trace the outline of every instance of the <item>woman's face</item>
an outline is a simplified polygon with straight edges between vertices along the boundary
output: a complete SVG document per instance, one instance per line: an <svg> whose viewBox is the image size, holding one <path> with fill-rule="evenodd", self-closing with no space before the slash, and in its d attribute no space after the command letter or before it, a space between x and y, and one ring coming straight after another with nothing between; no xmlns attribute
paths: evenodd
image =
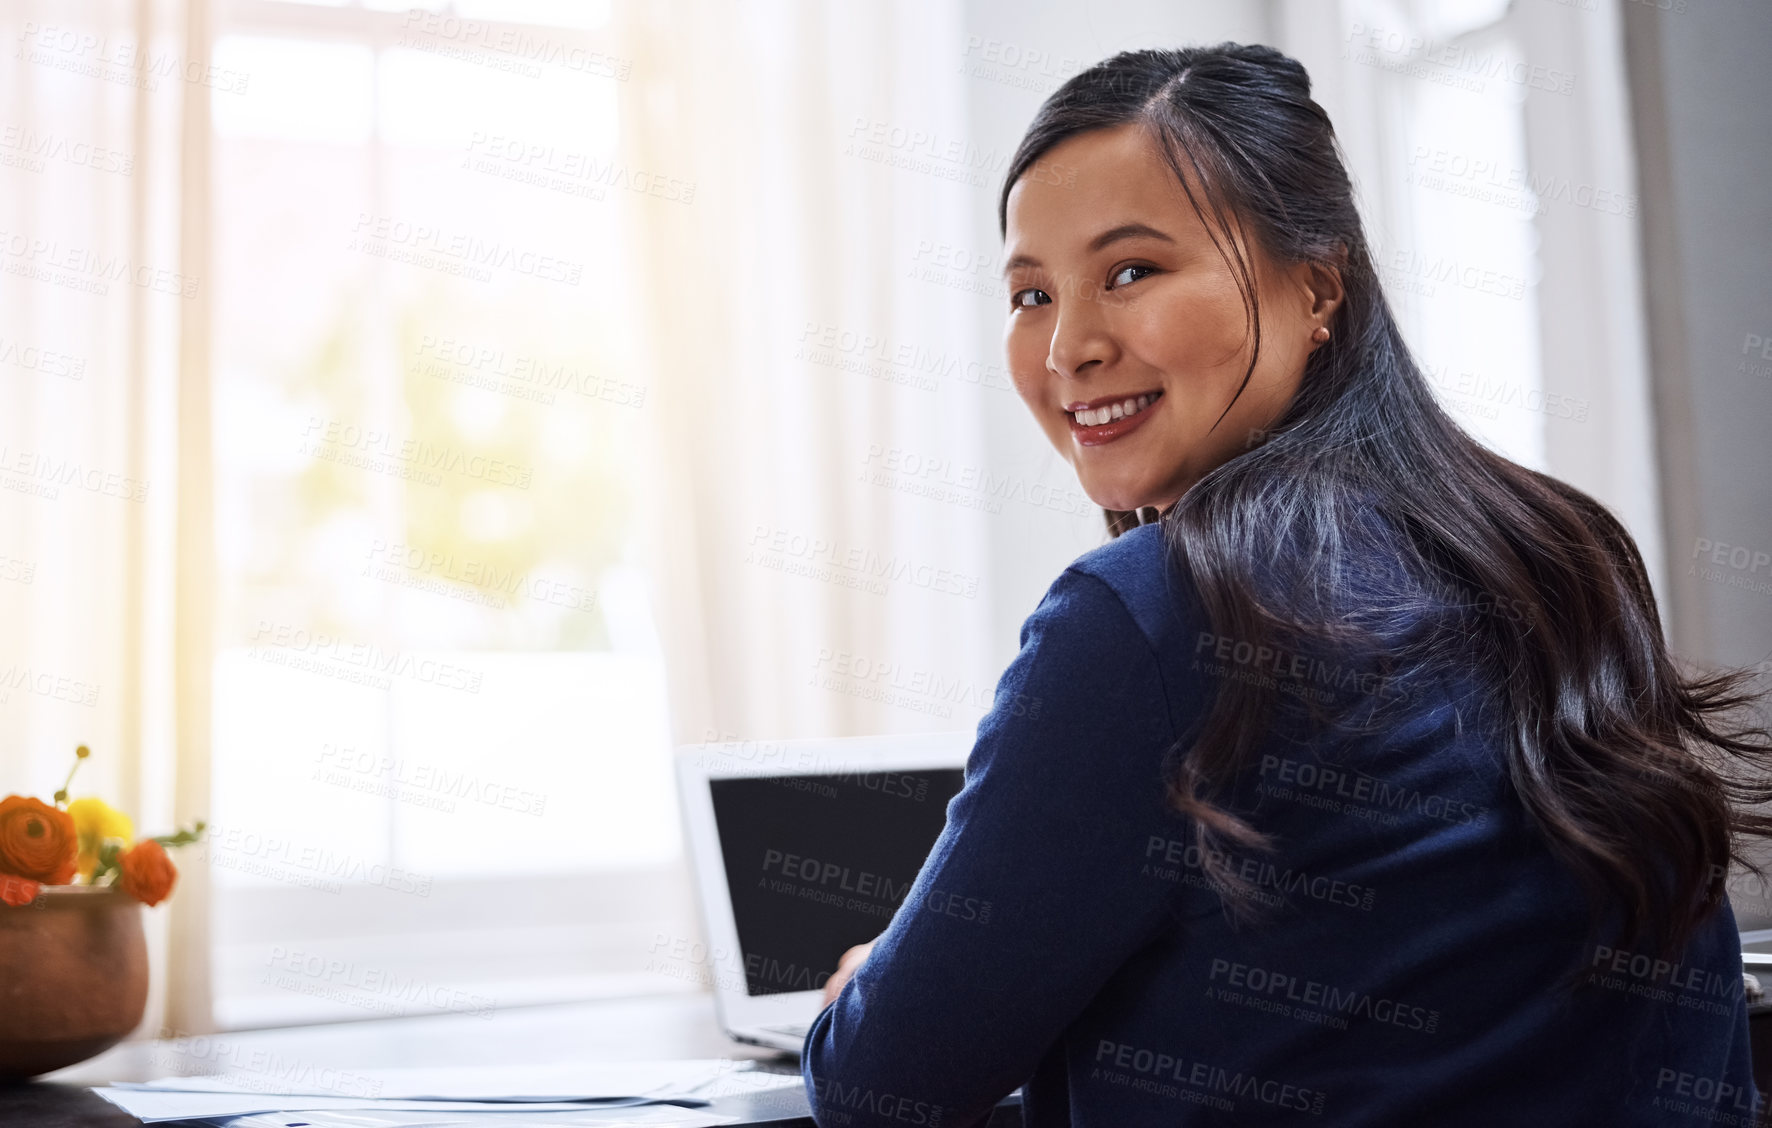
<svg viewBox="0 0 1772 1128"><path fill-rule="evenodd" d="M1109 509L1167 508L1206 472L1253 445L1252 436L1278 419L1300 384L1315 327L1326 324L1342 293L1334 275L1310 264L1281 269L1239 235L1253 268L1263 321L1259 362L1233 408L1219 421L1248 368L1254 338L1236 280L1155 144L1138 125L1126 125L1077 134L1050 149L1035 169L1065 169L1065 176L1024 175L1012 188L1007 205L1005 268L1010 307L1005 333L1008 365L1018 391L1058 451L1073 464L1083 489L1095 503Z"/></svg>

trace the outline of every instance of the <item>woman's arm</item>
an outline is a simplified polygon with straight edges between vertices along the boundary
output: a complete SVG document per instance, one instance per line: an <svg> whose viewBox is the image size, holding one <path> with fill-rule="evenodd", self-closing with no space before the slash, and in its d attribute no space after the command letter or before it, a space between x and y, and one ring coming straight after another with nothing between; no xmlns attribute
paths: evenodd
<svg viewBox="0 0 1772 1128"><path fill-rule="evenodd" d="M1118 967L1171 924L1175 885L1147 874L1150 843L1185 835L1185 820L1163 809L1162 757L1173 739L1164 683L1151 647L1116 593L1099 579L1072 568L1061 575L1023 626L1021 650L998 683L991 710L980 722L963 789L949 804L946 826L898 912L869 955L810 1030L801 1066L819 1123L852 1127L921 1124L958 1128L983 1120L997 1100L1016 1088Z"/></svg>

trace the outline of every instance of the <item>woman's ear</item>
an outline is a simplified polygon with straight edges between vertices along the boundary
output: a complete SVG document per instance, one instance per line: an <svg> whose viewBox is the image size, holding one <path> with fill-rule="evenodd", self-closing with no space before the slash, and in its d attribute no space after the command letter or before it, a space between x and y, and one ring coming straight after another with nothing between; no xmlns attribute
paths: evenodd
<svg viewBox="0 0 1772 1128"><path fill-rule="evenodd" d="M1304 276L1303 283L1310 302L1308 314L1316 324L1327 325L1345 297L1340 270L1335 264L1318 262L1300 263Z"/></svg>

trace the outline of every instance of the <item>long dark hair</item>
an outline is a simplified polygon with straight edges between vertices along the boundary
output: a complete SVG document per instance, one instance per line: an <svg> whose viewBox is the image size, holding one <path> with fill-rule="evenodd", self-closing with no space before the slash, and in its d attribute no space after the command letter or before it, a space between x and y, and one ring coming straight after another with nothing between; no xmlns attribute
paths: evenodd
<svg viewBox="0 0 1772 1128"><path fill-rule="evenodd" d="M1187 577L1213 632L1255 649L1372 654L1385 670L1456 669L1474 674L1479 706L1501 722L1511 783L1538 832L1588 889L1596 915L1621 921L1626 944L1647 933L1664 952L1678 950L1722 900L1731 859L1759 872L1746 850L1750 840L1772 836L1772 818L1750 806L1772 797L1772 733L1731 715L1754 702L1750 669L1683 675L1670 658L1642 558L1625 528L1592 496L1484 448L1440 408L1403 340L1379 281L1331 124L1299 62L1268 46L1224 45L1124 52L1072 77L1043 103L1009 165L998 208L1004 235L1010 188L1056 144L1084 131L1136 123L1150 132L1222 255L1244 297L1253 371L1262 331L1253 264L1227 221L1234 214L1259 249L1284 266L1309 261L1337 270L1345 291L1328 342L1310 354L1298 394L1271 427L1245 441L1243 450L1199 479L1161 518L1169 552ZM1268 839L1219 800L1285 704L1270 680L1222 678L1206 713L1177 747L1169 799L1194 821L1202 848L1266 848ZM1352 559L1394 559L1412 583L1350 596ZM1105 511L1112 536L1159 514ZM1437 612L1432 630L1389 629Z"/></svg>

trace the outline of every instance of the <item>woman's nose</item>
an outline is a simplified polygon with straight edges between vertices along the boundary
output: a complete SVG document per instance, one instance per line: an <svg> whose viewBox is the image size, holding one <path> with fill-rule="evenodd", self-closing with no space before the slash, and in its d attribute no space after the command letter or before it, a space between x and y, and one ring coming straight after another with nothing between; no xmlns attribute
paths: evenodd
<svg viewBox="0 0 1772 1128"><path fill-rule="evenodd" d="M1101 316L1100 303L1072 296L1055 321L1047 362L1048 369L1058 375L1072 378L1081 376L1112 359L1114 344Z"/></svg>

